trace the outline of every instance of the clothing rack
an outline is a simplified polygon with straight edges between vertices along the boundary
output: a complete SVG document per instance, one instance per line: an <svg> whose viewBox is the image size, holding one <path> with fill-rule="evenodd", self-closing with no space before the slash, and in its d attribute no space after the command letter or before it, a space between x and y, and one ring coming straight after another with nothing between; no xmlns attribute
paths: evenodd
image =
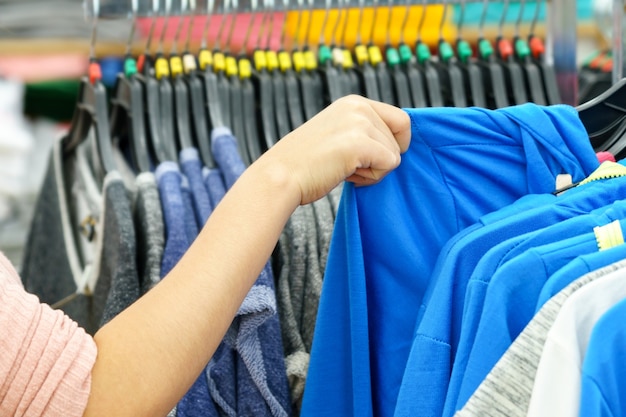
<svg viewBox="0 0 626 417"><path fill-rule="evenodd" d="M302 9L323 9L335 6L332 0L282 1L278 3L274 0L263 0L260 5L258 0L215 0L191 1L183 0L176 2L166 0L164 6L160 0L147 1L105 0L85 0L84 4L87 17L92 18L110 19L134 17L163 16L166 9L170 16L195 14L200 15L209 11L213 14L226 12L243 13L255 10L259 7L264 10L271 9L282 11ZM576 9L569 0L547 0L547 22L546 57L554 67L563 104L577 105L578 85L576 54L577 35L576 26ZM412 0L417 5L450 5L483 1L486 5L489 0ZM363 5L367 7L376 4L387 8L389 3L364 0ZM361 2L350 0L343 3L342 7L360 6ZM621 37L615 37L615 44L619 43L620 56L623 47ZM621 19L616 19L615 25L620 25L620 29L613 33L621 33ZM621 75L622 65L615 65L614 72L618 67ZM622 8L624 0L615 0Z"/></svg>

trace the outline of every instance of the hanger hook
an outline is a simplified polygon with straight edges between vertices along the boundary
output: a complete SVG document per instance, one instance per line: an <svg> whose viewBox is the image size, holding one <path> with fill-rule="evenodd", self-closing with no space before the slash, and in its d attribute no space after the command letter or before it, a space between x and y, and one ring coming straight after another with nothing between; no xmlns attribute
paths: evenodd
<svg viewBox="0 0 626 417"><path fill-rule="evenodd" d="M153 0L152 3L152 12L151 10L152 17L149 31L146 43L146 46L144 54L149 55L150 50L156 24L156 20L159 10L159 0Z"/></svg>
<svg viewBox="0 0 626 417"><path fill-rule="evenodd" d="M329 15L329 11L332 4L332 0L326 0L325 5L325 9L324 18L322 22L322 26L320 32L320 37L318 43L319 44L325 44L325 33Z"/></svg>
<svg viewBox="0 0 626 417"><path fill-rule="evenodd" d="M508 12L509 0L505 0L502 13L501 16L498 27L498 36L499 38L503 37L503 29L506 16Z"/></svg>
<svg viewBox="0 0 626 417"><path fill-rule="evenodd" d="M449 1L445 0L443 2L443 11L441 20L439 26L439 40L442 41L444 40L443 34L443 30L447 15L448 6L448 2Z"/></svg>
<svg viewBox="0 0 626 417"><path fill-rule="evenodd" d="M205 24L203 29L201 43L201 48L206 49L208 42L208 35L210 23L211 18L213 14L213 9L215 6L214 0L208 0L207 4L207 8ZM159 0L154 0L157 1Z"/></svg>
<svg viewBox="0 0 626 417"><path fill-rule="evenodd" d="M283 6L284 16L281 31L280 45L279 48L281 49L285 48L286 40L287 24L287 17L289 10L289 0L283 0ZM300 14L297 14L296 30L295 35L295 41L297 45L298 39L298 34Z"/></svg>
<svg viewBox="0 0 626 417"><path fill-rule="evenodd" d="M388 17L387 28L386 41L387 45L391 45L391 26L393 10L393 0L389 0L388 5Z"/></svg>
<svg viewBox="0 0 626 417"><path fill-rule="evenodd" d="M349 16L350 10L348 6L349 6L349 0L345 0L344 4L345 12L345 18L343 22L343 25L341 35L341 40L340 45L343 49L345 46L345 42L347 29L349 20Z"/></svg>
<svg viewBox="0 0 626 417"><path fill-rule="evenodd" d="M422 3L422 12L419 23L418 22L417 39L417 43L421 43L422 39L422 31L427 11L427 0L423 0ZM489 0L484 0L487 1Z"/></svg>
<svg viewBox="0 0 626 417"><path fill-rule="evenodd" d="M251 0L251 10L250 21L245 33L243 43L242 42L241 54L243 54L247 51L247 47L251 33L252 28L254 25L256 18L257 8L258 4L258 0Z"/></svg>
<svg viewBox="0 0 626 417"><path fill-rule="evenodd" d="M484 27L488 5L488 0L484 0L483 3L483 8L481 14L479 25L479 39L484 39Z"/></svg>
<svg viewBox="0 0 626 417"><path fill-rule="evenodd" d="M263 38L265 30L267 14L267 10L265 0L263 0L263 5L261 13L261 20L259 24L259 31L256 37L256 42L255 49L257 50L261 49L261 39Z"/></svg>
<svg viewBox="0 0 626 417"><path fill-rule="evenodd" d="M408 18L410 13L411 7L411 2L412 1L408 0L406 2L406 8L402 24L401 25L399 41L400 45L405 44L405 36L406 26L408 22Z"/></svg>
<svg viewBox="0 0 626 417"><path fill-rule="evenodd" d="M358 4L359 6L359 15L358 22L356 39L356 43L357 45L361 44L362 40L361 32L362 28L362 20L364 5L364 0L359 0Z"/></svg>
<svg viewBox="0 0 626 417"><path fill-rule="evenodd" d="M265 47L267 50L271 49L271 45L274 34L276 23L276 15L275 17L276 12L275 1L273 0L269 0L270 5L269 8L269 22L268 33L266 38Z"/></svg>
<svg viewBox="0 0 626 417"><path fill-rule="evenodd" d="M159 43L158 48L158 53L161 54L163 53L163 49L165 34L166 34L170 16L171 10L171 5L172 1L170 0L165 0L165 19L164 24L161 31Z"/></svg>
<svg viewBox="0 0 626 417"><path fill-rule="evenodd" d="M460 4L461 6L460 12L459 19L457 23L457 37L459 40L462 39L462 28L464 21L466 4L466 0L461 0Z"/></svg>
<svg viewBox="0 0 626 417"><path fill-rule="evenodd" d="M536 2L534 14L531 22L530 31L530 35L533 35L535 31L535 27L538 19L538 17L542 2L541 0L537 0Z"/></svg>
<svg viewBox="0 0 626 417"><path fill-rule="evenodd" d="M227 33L227 38L225 44L225 52L229 52L230 50L234 29L236 26L236 22L238 14L237 12L239 7L238 0L232 0L231 14L229 31Z"/></svg>
<svg viewBox="0 0 626 417"><path fill-rule="evenodd" d="M187 34L185 44L185 51L187 54L190 50L190 46L191 36L196 15L197 9L196 10L197 5L195 0L189 0L190 19L188 25L187 30Z"/></svg>
<svg viewBox="0 0 626 417"><path fill-rule="evenodd" d="M126 48L125 55L128 56L131 54L132 42L135 33L137 16L138 12L138 0L131 0L131 13L132 19L131 28Z"/></svg>
<svg viewBox="0 0 626 417"><path fill-rule="evenodd" d="M224 0L223 2L223 6L222 15L220 20L220 24L216 38L216 44L215 46L217 50L221 49L221 44L222 36L224 31L225 23L228 18L228 12L229 0Z"/></svg>
<svg viewBox="0 0 626 417"><path fill-rule="evenodd" d="M170 54L175 55L177 54L177 49L181 34L184 21L186 18L185 16L187 8L188 2L187 0L181 0L181 7L180 14L178 17L178 21L176 29L171 48L170 49Z"/></svg>
<svg viewBox="0 0 626 417"><path fill-rule="evenodd" d="M373 13L372 26L370 27L370 31L369 42L373 44L374 40L375 27L377 22L378 14L377 12L378 8L378 0L373 0Z"/></svg>
<svg viewBox="0 0 626 417"><path fill-rule="evenodd" d="M303 44L303 47L306 51L309 47L311 32L313 17L314 7L313 9L314 4L314 0L308 0L308 15L309 17L307 21L307 26L305 32L305 36Z"/></svg>
<svg viewBox="0 0 626 417"><path fill-rule="evenodd" d="M342 17L343 11L341 7L341 0L338 0L338 5L337 9L338 13L336 21L335 21L331 35L331 44L333 45L337 45L336 41L337 31L339 24L340 21Z"/></svg>
<svg viewBox="0 0 626 417"><path fill-rule="evenodd" d="M517 38L519 37L521 21L522 21L523 12L525 5L525 0L520 0L519 10L515 25L515 31L514 35L516 39Z"/></svg>
<svg viewBox="0 0 626 417"><path fill-rule="evenodd" d="M95 47L97 39L97 27L100 10L100 4L99 0L92 0L93 10L93 18L92 31L90 45L90 61L95 61L96 59Z"/></svg>

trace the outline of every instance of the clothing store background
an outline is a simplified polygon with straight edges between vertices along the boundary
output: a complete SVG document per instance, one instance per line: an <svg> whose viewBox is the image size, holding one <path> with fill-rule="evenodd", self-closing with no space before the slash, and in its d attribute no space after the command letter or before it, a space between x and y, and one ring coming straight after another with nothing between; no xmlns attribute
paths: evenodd
<svg viewBox="0 0 626 417"><path fill-rule="evenodd" d="M71 117L75 103L79 78L86 73L92 24L86 19L81 0L1 0L0 5L0 116L3 127L0 138L0 248L19 268L22 258L22 250L35 198L43 177L48 153L53 139L60 135ZM111 84L117 71L121 66L121 60L128 37L130 23L125 19L99 20L96 47L96 52L102 60L104 81ZM594 18L592 0L577 0L579 18L577 59L580 64L595 50L605 47L608 43L601 28L607 28L606 22ZM480 19L482 5L469 3L465 15L465 27L476 27ZM494 25L501 19L502 5L494 4L488 8L487 25ZM507 22L513 22L517 17L519 5L512 1L507 14ZM527 2L523 15L524 21L531 20L535 2ZM137 29L135 40L140 41L146 37L148 30L146 22ZM447 15L451 23L459 13L455 9ZM433 25L437 25L437 16L432 15Z"/></svg>

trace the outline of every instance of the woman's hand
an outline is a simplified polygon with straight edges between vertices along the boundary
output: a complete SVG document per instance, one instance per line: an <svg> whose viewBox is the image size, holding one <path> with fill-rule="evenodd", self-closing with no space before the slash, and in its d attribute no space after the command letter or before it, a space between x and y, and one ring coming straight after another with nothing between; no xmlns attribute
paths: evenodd
<svg viewBox="0 0 626 417"><path fill-rule="evenodd" d="M370 100L360 96L352 95L338 100L300 127L283 138L262 157L285 167L288 176L298 182L301 195L300 204L306 204L321 198L342 181L347 180L359 185L366 185L376 183L390 171L398 166L401 159L400 154L407 150L410 142L410 118L403 110L390 105Z"/></svg>

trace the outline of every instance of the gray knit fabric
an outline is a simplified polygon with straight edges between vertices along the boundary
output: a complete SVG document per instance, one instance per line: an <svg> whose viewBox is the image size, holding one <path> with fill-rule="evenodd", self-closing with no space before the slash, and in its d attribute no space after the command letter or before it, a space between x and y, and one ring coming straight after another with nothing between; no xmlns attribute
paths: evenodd
<svg viewBox="0 0 626 417"><path fill-rule="evenodd" d="M137 299L139 295L139 284L136 265L136 241L129 197L119 173L115 171L108 174L103 180L102 190L97 189L97 180L89 168L87 160L88 141L72 154L64 155L60 141L56 141L52 152L48 173L42 187L29 234L22 277L26 289L48 304L56 305L76 321L91 334Z"/></svg>
<svg viewBox="0 0 626 417"><path fill-rule="evenodd" d="M136 178L137 194L133 212L137 238L137 267L141 285L141 294L145 294L150 289L154 287L160 280L160 271L164 245L164 224L158 188L154 174L149 172L139 174Z"/></svg>
<svg viewBox="0 0 626 417"><path fill-rule="evenodd" d="M99 260L98 276L94 294L94 314L100 318L100 327L105 324L139 298L140 293L136 259L136 238L129 197L125 186L120 176L114 171L105 177L103 190L104 200L102 231L102 250Z"/></svg>
<svg viewBox="0 0 626 417"><path fill-rule="evenodd" d="M562 306L569 296L585 285L614 271L626 267L626 261L621 261L585 275L572 283L550 299L539 311L496 364L462 409L455 414L456 417L525 417L527 413L535 377L545 341L549 330L556 318Z"/></svg>
<svg viewBox="0 0 626 417"><path fill-rule="evenodd" d="M81 262L69 217L67 190L64 183L63 172L65 167L70 178L74 172L69 166L70 158L64 163L60 141L56 141L51 152L47 170L38 197L24 250L24 258L20 275L24 286L27 291L38 296L42 302L52 305L64 300L59 308L72 318L89 333L93 334L99 325L94 317L89 314L92 302L91 297L77 293L76 280L81 280ZM94 217L100 216L97 212Z"/></svg>
<svg viewBox="0 0 626 417"><path fill-rule="evenodd" d="M307 223L313 221L312 207L308 205L298 207L288 221L279 239L279 247L276 272L278 270L276 281L277 304L285 353L285 362L294 414L298 415L303 394L305 378L309 360L309 352L306 348L302 338L301 328L304 287L306 278L308 253L307 236L311 227Z"/></svg>
<svg viewBox="0 0 626 417"><path fill-rule="evenodd" d="M329 192L328 197L330 200L333 211L334 216L336 217L343 189L343 183L339 184L339 185Z"/></svg>

